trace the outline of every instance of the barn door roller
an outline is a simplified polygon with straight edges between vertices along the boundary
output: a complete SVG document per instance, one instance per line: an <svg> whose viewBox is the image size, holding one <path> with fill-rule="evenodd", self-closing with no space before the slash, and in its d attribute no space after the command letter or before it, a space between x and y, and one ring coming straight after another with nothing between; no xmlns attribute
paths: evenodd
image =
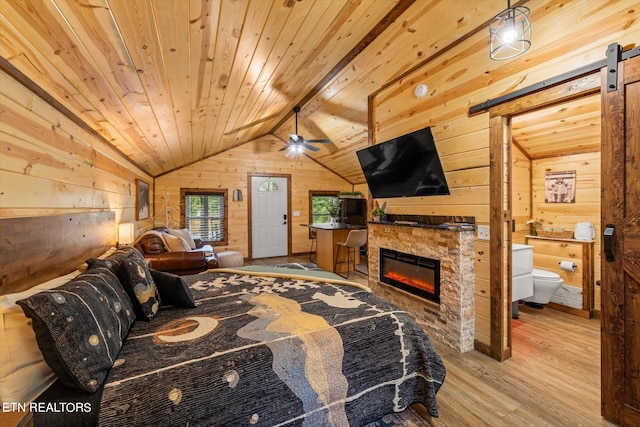
<svg viewBox="0 0 640 427"><path fill-rule="evenodd" d="M606 53L607 71L607 92L612 92L617 90L618 64L621 60L622 45L621 47L618 43L613 43L608 46Z"/></svg>

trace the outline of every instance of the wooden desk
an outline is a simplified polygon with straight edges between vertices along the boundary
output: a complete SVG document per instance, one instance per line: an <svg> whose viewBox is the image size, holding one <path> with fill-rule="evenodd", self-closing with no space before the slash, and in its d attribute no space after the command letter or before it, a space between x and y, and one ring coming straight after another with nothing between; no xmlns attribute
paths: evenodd
<svg viewBox="0 0 640 427"><path fill-rule="evenodd" d="M367 227L361 226L354 226L346 224L336 224L334 225L321 223L315 224L302 224L316 230L317 247L317 259L316 264L321 268L327 271L339 273L346 272L347 268L347 263L339 264L334 272L334 265L335 259L338 249L337 243L346 241L349 233L352 229L362 229ZM347 260L347 252L346 248L340 251L340 255L338 262ZM357 265L359 261L359 252L356 252L355 263ZM355 270L355 266L349 268Z"/></svg>

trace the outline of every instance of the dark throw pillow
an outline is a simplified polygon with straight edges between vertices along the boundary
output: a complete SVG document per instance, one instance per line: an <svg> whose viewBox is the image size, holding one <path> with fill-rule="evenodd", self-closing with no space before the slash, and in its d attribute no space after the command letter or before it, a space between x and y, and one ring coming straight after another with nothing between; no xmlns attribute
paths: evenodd
<svg viewBox="0 0 640 427"><path fill-rule="evenodd" d="M150 269L154 281L159 291L161 302L161 306L172 305L188 308L195 308L196 304L191 291L182 277L175 274Z"/></svg>
<svg viewBox="0 0 640 427"><path fill-rule="evenodd" d="M136 314L139 319L149 320L154 317L158 310L161 300L157 287L151 274L149 268L143 258L132 255L122 261L118 274L123 287L131 299Z"/></svg>
<svg viewBox="0 0 640 427"><path fill-rule="evenodd" d="M114 253L103 259L93 258L86 260L89 269L99 267L110 268L114 273L118 274L122 262L132 256L145 260L143 256L138 250L133 247L124 247L116 250Z"/></svg>
<svg viewBox="0 0 640 427"><path fill-rule="evenodd" d="M65 386L94 393L104 381L108 372L114 363L131 326L135 319L132 304L114 273L110 269L95 268L58 287L50 290L45 290L17 302L31 320L38 344L47 363Z"/></svg>

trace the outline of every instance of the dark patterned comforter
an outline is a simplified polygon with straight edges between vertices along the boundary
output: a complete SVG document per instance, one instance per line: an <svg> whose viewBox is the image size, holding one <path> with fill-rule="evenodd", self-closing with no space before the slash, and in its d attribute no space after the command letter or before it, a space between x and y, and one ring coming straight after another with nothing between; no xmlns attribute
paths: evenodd
<svg viewBox="0 0 640 427"><path fill-rule="evenodd" d="M360 426L393 412L400 412L416 401L422 403L432 416L437 416L436 394L444 379L445 368L426 335L405 312L358 287L316 281L277 277L262 277L248 271L236 273L208 273L186 277L198 304L198 308L163 307L152 321L135 323L106 381L100 406L100 425L111 426L243 426Z"/></svg>

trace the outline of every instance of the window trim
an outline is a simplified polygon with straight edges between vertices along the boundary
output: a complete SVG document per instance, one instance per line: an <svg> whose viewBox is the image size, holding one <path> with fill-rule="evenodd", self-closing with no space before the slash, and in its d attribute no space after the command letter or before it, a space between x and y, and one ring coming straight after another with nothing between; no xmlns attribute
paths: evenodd
<svg viewBox="0 0 640 427"><path fill-rule="evenodd" d="M329 196L338 197L341 192L337 190L333 191L325 190L309 190L308 203L308 220L310 225L313 221L313 196ZM312 232L309 227L309 239L313 238L312 237Z"/></svg>
<svg viewBox="0 0 640 427"><path fill-rule="evenodd" d="M208 244L212 246L224 246L228 245L229 238L228 217L229 219L228 200L228 189L214 188L180 188L180 215L181 227L186 229L186 208L185 204L187 195L192 195L201 194L215 196L223 196L223 206L224 212L223 223L224 235L225 239L222 241L202 241L203 244Z"/></svg>

